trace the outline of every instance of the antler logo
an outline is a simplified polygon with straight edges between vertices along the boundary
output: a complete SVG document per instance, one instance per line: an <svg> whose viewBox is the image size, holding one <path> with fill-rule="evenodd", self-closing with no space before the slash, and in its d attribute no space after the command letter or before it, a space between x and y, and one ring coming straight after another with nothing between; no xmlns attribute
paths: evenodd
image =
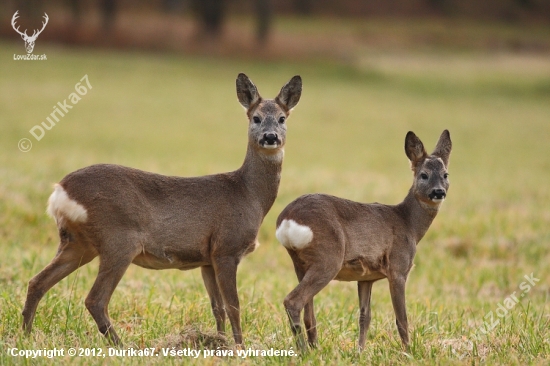
<svg viewBox="0 0 550 366"><path fill-rule="evenodd" d="M19 25L16 29L16 19L19 18L17 10L16 13L13 15L11 23L13 28L16 32L20 34L25 43L25 47L28 54L32 53L35 45L35 42L39 34L43 31L47 24L49 19L47 14L44 15L45 22L42 23L43 25L41 30L34 30L32 36L28 36L26 32L27 30L23 32L19 31Z"/></svg>

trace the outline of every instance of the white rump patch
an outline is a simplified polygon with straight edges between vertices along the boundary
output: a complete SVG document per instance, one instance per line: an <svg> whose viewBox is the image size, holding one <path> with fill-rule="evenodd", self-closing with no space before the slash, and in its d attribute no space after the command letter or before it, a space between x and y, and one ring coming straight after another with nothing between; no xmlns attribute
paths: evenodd
<svg viewBox="0 0 550 366"><path fill-rule="evenodd" d="M48 202L47 213L57 221L59 221L59 218L63 217L72 222L85 222L87 219L87 211L82 205L68 197L67 193L60 184L55 184L54 191L49 198Z"/></svg>
<svg viewBox="0 0 550 366"><path fill-rule="evenodd" d="M289 249L299 250L304 248L308 246L311 242L313 238L313 233L309 226L301 225L293 220L284 219L279 226L276 231L276 236L279 242L285 247Z"/></svg>

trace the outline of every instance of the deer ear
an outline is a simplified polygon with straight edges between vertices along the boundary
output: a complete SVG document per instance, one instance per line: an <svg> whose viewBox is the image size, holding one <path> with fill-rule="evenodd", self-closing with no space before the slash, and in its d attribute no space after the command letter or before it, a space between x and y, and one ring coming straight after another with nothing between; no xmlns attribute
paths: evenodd
<svg viewBox="0 0 550 366"><path fill-rule="evenodd" d="M298 103L300 99L302 90L302 80L300 76L296 75L287 83L283 86L278 95L275 99L276 102L288 111L294 108Z"/></svg>
<svg viewBox="0 0 550 366"><path fill-rule="evenodd" d="M240 73L236 80L236 86L237 96L240 103L247 110L261 100L261 97L256 87L248 77L244 73Z"/></svg>
<svg viewBox="0 0 550 366"><path fill-rule="evenodd" d="M432 154L442 159L446 167L448 166L449 159L452 148L452 144L449 131L448 130L444 130L441 135L437 144Z"/></svg>
<svg viewBox="0 0 550 366"><path fill-rule="evenodd" d="M407 156L411 162L411 169L416 170L417 165L422 161L428 156L421 140L411 131L409 131L406 136L405 141L405 152Z"/></svg>

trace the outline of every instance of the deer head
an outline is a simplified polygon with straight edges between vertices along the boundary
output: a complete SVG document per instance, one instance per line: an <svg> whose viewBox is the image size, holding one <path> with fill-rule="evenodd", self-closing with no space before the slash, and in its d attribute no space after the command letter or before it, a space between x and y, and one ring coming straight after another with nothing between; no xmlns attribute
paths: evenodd
<svg viewBox="0 0 550 366"><path fill-rule="evenodd" d="M16 20L19 16L18 15L18 10L13 16L11 23L13 28L16 32L20 34L25 43L26 52L31 54L34 48L35 42L38 36L44 29L47 24L49 19L46 12L44 16L45 22L42 23L43 25L41 30L34 30L32 36L28 36L26 33L27 30L24 32L19 31L19 25L16 29Z"/></svg>
<svg viewBox="0 0 550 366"><path fill-rule="evenodd" d="M275 99L263 99L260 95L256 87L246 75L241 73L238 77L236 81L238 99L242 106L247 110L247 114L249 118L249 138L253 143L254 149L261 150L264 155L275 154L284 147L286 135L286 125L285 120L289 115L291 110L296 106L300 99L302 90L302 80L300 76L294 76L288 83L284 85Z"/></svg>

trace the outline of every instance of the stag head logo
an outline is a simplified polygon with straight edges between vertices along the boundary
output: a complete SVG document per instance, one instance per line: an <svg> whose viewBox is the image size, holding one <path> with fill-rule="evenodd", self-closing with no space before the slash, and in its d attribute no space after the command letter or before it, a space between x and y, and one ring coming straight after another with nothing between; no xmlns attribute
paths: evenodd
<svg viewBox="0 0 550 366"><path fill-rule="evenodd" d="M25 46L27 53L31 54L35 46L35 42L39 34L43 31L47 24L49 19L46 12L44 16L45 22L42 23L42 29L38 30L34 30L32 36L27 36L27 29L23 32L19 31L19 25L16 29L16 19L19 18L17 10L16 13L13 15L11 23L14 30L19 34L20 34L25 43Z"/></svg>

